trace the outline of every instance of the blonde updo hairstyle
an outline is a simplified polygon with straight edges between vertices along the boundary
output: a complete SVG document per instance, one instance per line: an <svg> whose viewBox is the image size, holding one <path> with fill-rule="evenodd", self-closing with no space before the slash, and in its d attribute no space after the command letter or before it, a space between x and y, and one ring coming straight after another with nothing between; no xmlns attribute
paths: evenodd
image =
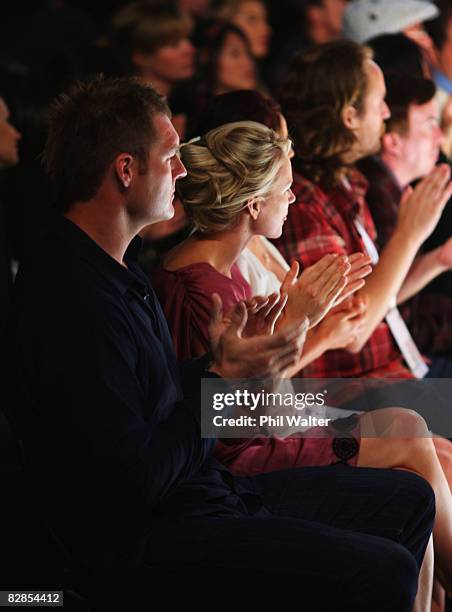
<svg viewBox="0 0 452 612"><path fill-rule="evenodd" d="M210 131L200 139L181 145L181 159L187 170L187 176L176 182L178 197L182 200L187 215L197 231L202 233L217 232L232 228L238 223L242 212L246 209L248 200L261 196L265 197L269 193L283 163L288 157L291 150L291 140L281 138L271 129L262 124L250 121L241 121L227 124Z"/></svg>

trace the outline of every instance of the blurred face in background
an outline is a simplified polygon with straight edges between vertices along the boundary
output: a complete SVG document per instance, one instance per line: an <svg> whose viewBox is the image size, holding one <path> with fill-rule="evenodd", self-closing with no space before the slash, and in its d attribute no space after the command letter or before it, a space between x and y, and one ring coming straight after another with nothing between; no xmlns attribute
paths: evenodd
<svg viewBox="0 0 452 612"><path fill-rule="evenodd" d="M337 36L341 33L342 29L342 24L343 16L348 0L323 0L323 6L324 10L325 20L333 36Z"/></svg>
<svg viewBox="0 0 452 612"><path fill-rule="evenodd" d="M399 135L400 144L398 154L398 164L404 168L408 182L424 176L432 170L438 159L441 145L443 141L443 134L438 122L439 114L438 106L434 98L427 103L420 105L410 105L408 113L408 129L406 133Z"/></svg>
<svg viewBox="0 0 452 612"><path fill-rule="evenodd" d="M164 81L168 83L173 84L180 80L188 79L194 74L194 62L195 50L188 37L183 37L159 48L151 54L139 53L135 53L133 59L135 65L141 75L145 76L149 75L152 80L153 74L160 81Z"/></svg>
<svg viewBox="0 0 452 612"><path fill-rule="evenodd" d="M268 53L271 33L271 29L268 22L266 6L259 0L249 0L241 3L238 11L233 19L233 23L241 29L248 38L252 53L258 59L265 57Z"/></svg>
<svg viewBox="0 0 452 612"><path fill-rule="evenodd" d="M18 143L21 137L20 133L12 125L9 120L9 110L6 104L2 98L0 98L0 168L3 168L16 165L19 161L18 148Z"/></svg>
<svg viewBox="0 0 452 612"><path fill-rule="evenodd" d="M347 0L324 0L318 5L310 5L307 9L307 18L310 26L309 28L313 43L322 44L334 40L340 36L342 29L343 14L347 4Z"/></svg>
<svg viewBox="0 0 452 612"><path fill-rule="evenodd" d="M244 41L236 34L231 32L226 35L222 49L218 57L216 87L215 95L243 89L255 89L257 84L256 70L253 58L250 55Z"/></svg>

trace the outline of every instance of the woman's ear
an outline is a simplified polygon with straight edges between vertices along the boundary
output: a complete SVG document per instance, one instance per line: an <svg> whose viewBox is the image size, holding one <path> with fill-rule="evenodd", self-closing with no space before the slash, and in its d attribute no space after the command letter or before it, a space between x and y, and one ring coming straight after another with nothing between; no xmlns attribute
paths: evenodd
<svg viewBox="0 0 452 612"><path fill-rule="evenodd" d="M259 196L258 197L254 197L249 199L247 202L247 209L252 219L256 221L258 218L262 209L263 202L263 198Z"/></svg>

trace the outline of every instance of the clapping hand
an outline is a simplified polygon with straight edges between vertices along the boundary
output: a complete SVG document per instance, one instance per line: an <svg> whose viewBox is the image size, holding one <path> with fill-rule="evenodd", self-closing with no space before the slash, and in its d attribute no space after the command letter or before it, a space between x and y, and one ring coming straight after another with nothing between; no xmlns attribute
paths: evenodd
<svg viewBox="0 0 452 612"><path fill-rule="evenodd" d="M285 298L269 299L265 307L260 304L254 307L259 309L264 319L270 318L265 328L266 333L244 337L244 333L248 322L248 310L252 306L241 301L223 317L221 298L215 293L212 297L213 304L211 320L209 326L209 334L213 359L213 364L210 370L225 378L283 378L286 370L294 366L300 359L309 323L307 318L303 317L287 325L281 330L273 334L268 333L268 329L273 327L280 311L284 308ZM260 322L256 327L256 331L262 330Z"/></svg>
<svg viewBox="0 0 452 612"><path fill-rule="evenodd" d="M288 295L288 299L283 318L284 324L297 318L302 314L306 315L309 319L311 327L317 325L324 317L330 309L341 302L362 287L365 283L364 279L372 270L369 257L361 253L356 253L348 257L335 254L329 254L325 256L315 264L305 269L298 279L299 264L294 261L282 284L281 290ZM278 325L282 326L281 320Z"/></svg>

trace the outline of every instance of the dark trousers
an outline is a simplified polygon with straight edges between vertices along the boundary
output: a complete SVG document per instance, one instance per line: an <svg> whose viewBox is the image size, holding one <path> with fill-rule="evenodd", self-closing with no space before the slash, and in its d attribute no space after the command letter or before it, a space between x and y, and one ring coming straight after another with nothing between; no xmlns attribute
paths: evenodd
<svg viewBox="0 0 452 612"><path fill-rule="evenodd" d="M298 609L308 612L382 612L410 612L416 593L419 569L431 531L434 517L434 494L427 482L409 472L358 468L337 465L328 467L299 468L244 478L262 497L270 513L265 517L222 518L210 517L158 521L150 532L145 557L149 570L148 591L133 590L143 606L129 609L146 609L158 600L196 602L203 608L208 605L227 604L237 609L244 603L262 603L277 600L283 605L296 599Z"/></svg>

